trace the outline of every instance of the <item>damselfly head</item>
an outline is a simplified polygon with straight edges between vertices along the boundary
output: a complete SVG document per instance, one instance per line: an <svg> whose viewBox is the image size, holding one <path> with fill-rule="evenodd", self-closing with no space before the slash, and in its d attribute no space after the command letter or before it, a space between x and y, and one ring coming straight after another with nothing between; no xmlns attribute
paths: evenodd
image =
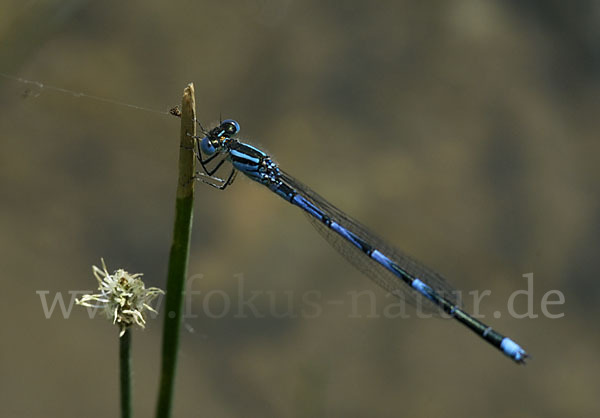
<svg viewBox="0 0 600 418"><path fill-rule="evenodd" d="M240 125L234 120L228 119L223 121L216 127L210 130L200 142L200 147L203 153L209 156L224 148L228 140L240 131Z"/></svg>

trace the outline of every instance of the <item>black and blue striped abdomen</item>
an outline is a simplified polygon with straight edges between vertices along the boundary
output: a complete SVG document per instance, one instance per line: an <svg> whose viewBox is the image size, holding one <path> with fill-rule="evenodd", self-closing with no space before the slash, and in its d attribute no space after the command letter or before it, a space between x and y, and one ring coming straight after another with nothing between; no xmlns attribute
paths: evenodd
<svg viewBox="0 0 600 418"><path fill-rule="evenodd" d="M458 321L518 363L523 363L527 357L527 353L511 339L504 336L462 310L456 296L456 292L443 277L423 265L400 251L388 245L357 222L336 208L309 188L283 172L281 176L282 184L276 192L285 187L287 191L279 194L307 213L312 224L337 251L372 280L392 294L404 300L415 303L426 311L435 314L445 313Z"/></svg>

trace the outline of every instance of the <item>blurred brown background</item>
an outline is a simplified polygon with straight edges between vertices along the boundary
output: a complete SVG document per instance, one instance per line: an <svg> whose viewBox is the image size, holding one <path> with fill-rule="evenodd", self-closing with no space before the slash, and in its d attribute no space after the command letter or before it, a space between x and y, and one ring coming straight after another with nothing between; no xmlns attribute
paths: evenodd
<svg viewBox="0 0 600 418"><path fill-rule="evenodd" d="M241 176L226 193L198 184L190 269L194 294L182 339L175 417L395 417L470 416L493 417L590 417L599 415L598 259L600 212L598 189L600 82L600 3L596 1L290 1L29 1L3 0L0 21L0 71L47 84L163 111L178 103L186 83L195 82L199 118L208 125L230 116L242 123L242 137L270 152L281 166L388 240L445 274L458 289L492 291L479 308L487 323L521 343L535 358L521 368L453 321L372 317L368 297L352 305L351 291L371 290L379 315L392 300L349 265L312 230L299 211ZM0 78L1 200L2 346L0 350L0 415L4 417L116 416L118 411L117 329L107 321L89 318L86 310L76 307L64 318L58 305L47 320L42 302L61 295L68 306L74 291L96 288L90 267L104 257L110 267L145 273L146 283L164 288L175 195L179 121L173 117L91 100ZM135 406L138 417L152 416L158 385L161 320L134 334ZM513 318L506 309L511 292L528 287L523 274L534 272L533 318ZM540 311L543 295L550 290L562 291L566 303L549 307L565 317L551 320ZM320 292L318 316L302 315L308 292ZM253 296L258 314L237 315L236 306ZM527 312L527 299L521 294L514 305L518 313ZM292 305L296 316L279 318Z"/></svg>

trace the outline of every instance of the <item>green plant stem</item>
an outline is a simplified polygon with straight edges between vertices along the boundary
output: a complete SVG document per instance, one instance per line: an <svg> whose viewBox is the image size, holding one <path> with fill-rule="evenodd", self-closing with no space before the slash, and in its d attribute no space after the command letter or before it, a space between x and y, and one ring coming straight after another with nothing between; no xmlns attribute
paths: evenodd
<svg viewBox="0 0 600 418"><path fill-rule="evenodd" d="M120 352L120 380L121 402L121 418L132 418L131 397L131 329L128 327L123 335L119 338Z"/></svg>
<svg viewBox="0 0 600 418"><path fill-rule="evenodd" d="M194 86L190 83L184 90L181 109L181 123L179 169L179 174L176 198L174 231L169 260L164 324L162 346L162 364L159 391L156 414L156 418L169 418L171 414L176 373L179 338L182 319L182 306L184 287L187 271L192 220L194 181L194 166L193 139L189 135L196 135Z"/></svg>

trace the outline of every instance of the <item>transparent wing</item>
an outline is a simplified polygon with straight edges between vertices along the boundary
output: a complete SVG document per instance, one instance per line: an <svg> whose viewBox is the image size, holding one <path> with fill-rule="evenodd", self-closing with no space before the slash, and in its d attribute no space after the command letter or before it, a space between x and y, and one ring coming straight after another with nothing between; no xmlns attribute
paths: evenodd
<svg viewBox="0 0 600 418"><path fill-rule="evenodd" d="M418 278L455 305L460 306L457 296L457 292L442 276L408 255L384 242L364 226L338 209L312 190L288 174L282 171L282 179L311 202L333 220L378 250L399 266L413 278ZM408 285L397 276L318 220L307 214L311 223L327 242L352 264L382 288L410 304L416 306L424 312L441 315L440 308Z"/></svg>

